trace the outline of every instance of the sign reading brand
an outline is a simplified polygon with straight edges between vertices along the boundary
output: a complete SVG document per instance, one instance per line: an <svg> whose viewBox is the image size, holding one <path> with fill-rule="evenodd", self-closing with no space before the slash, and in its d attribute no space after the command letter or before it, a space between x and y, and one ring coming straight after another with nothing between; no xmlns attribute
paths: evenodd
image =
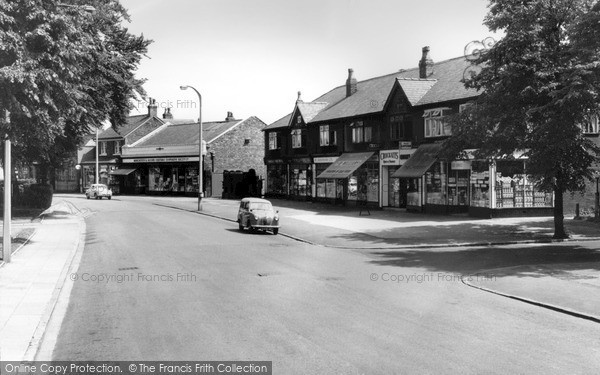
<svg viewBox="0 0 600 375"><path fill-rule="evenodd" d="M143 158L123 159L123 163L145 163L168 162L184 162L199 161L199 157L156 157L152 158Z"/></svg>
<svg viewBox="0 0 600 375"><path fill-rule="evenodd" d="M400 165L399 150L386 150L380 152L380 157L381 165Z"/></svg>
<svg viewBox="0 0 600 375"><path fill-rule="evenodd" d="M399 142L399 148L402 149L408 149L412 148L412 142L410 141L403 141Z"/></svg>
<svg viewBox="0 0 600 375"><path fill-rule="evenodd" d="M451 169L456 170L470 170L471 168L471 161L452 161L451 164Z"/></svg>

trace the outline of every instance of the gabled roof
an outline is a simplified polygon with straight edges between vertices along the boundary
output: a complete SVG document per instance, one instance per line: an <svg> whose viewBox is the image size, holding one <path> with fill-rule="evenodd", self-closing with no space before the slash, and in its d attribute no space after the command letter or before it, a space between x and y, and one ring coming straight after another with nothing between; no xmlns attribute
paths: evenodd
<svg viewBox="0 0 600 375"><path fill-rule="evenodd" d="M318 113L328 106L328 102L309 102L307 103L299 101L296 105L305 122L306 123L310 122Z"/></svg>
<svg viewBox="0 0 600 375"><path fill-rule="evenodd" d="M417 105L419 102L432 87L436 84L437 80L426 79L404 78L397 78L398 83L402 89L410 104L413 106Z"/></svg>
<svg viewBox="0 0 600 375"><path fill-rule="evenodd" d="M131 116L127 117L126 123L116 129L111 127L103 131L99 134L99 139L106 139L123 138L125 137L149 120L151 119L160 123L164 123L165 121L156 116L149 116L146 114L142 115Z"/></svg>
<svg viewBox="0 0 600 375"><path fill-rule="evenodd" d="M409 69L357 82L357 91L352 95L346 98L346 85L341 85L320 96L311 103L329 103L323 108L310 120L304 120L312 123L372 114L382 112L396 81L402 88L412 106L422 106L475 97L480 94L474 89L467 89L462 82L464 72L472 63L464 57L460 57L438 62L433 64L433 74L425 79L419 78L419 68ZM265 128L264 130L287 127L292 114L288 114Z"/></svg>
<svg viewBox="0 0 600 375"><path fill-rule="evenodd" d="M199 127L197 122L192 123L180 124L167 124L163 126L151 133L133 147L177 145L189 145L198 144L198 133ZM203 139L208 144L214 141L222 135L245 122L247 120L234 120L230 121L207 122L203 123Z"/></svg>

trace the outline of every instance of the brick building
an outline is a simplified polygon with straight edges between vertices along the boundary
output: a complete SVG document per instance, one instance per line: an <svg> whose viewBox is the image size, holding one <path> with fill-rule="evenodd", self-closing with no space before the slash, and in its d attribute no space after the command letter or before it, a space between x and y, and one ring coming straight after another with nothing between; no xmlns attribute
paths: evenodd
<svg viewBox="0 0 600 375"><path fill-rule="evenodd" d="M162 194L197 195L198 189L199 151L198 122L181 123L167 123L133 143L123 148L121 172L115 171L124 175L133 175L124 184L135 187L137 191L152 194ZM257 177L265 176L265 167L263 162L264 152L264 141L262 129L267 125L255 116L242 120L236 119L230 111L225 120L203 123L203 139L206 143L206 153L203 159L203 179L205 196L221 196L224 171L238 170L242 171L255 170Z"/></svg>

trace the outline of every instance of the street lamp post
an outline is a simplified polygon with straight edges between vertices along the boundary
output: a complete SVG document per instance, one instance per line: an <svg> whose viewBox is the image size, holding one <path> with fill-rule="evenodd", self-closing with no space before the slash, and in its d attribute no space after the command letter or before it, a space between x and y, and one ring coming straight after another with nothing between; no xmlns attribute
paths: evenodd
<svg viewBox="0 0 600 375"><path fill-rule="evenodd" d="M595 202L595 219L599 219L600 217L600 194L599 187L600 175L598 172L595 177L596 181L596 185Z"/></svg>
<svg viewBox="0 0 600 375"><path fill-rule="evenodd" d="M198 142L199 144L198 148L199 154L199 167L198 180L199 184L198 189L198 211L201 211L201 201L203 197L203 152L202 145L203 141L202 116L202 97L198 90L191 86L183 85L179 87L182 90L186 90L189 88L196 92L198 96L199 100L199 115L198 120L199 134L199 138Z"/></svg>

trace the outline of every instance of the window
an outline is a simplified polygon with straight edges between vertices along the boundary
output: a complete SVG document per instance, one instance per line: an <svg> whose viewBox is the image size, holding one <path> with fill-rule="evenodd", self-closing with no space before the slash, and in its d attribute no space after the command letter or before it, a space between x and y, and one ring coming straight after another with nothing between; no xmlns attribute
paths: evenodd
<svg viewBox="0 0 600 375"><path fill-rule="evenodd" d="M352 131L352 143L362 143L371 142L372 138L372 127L368 126L364 126L363 121L357 121L350 124Z"/></svg>
<svg viewBox="0 0 600 375"><path fill-rule="evenodd" d="M124 142L125 141L120 140L114 142L114 154L119 155L122 153L122 149Z"/></svg>
<svg viewBox="0 0 600 375"><path fill-rule="evenodd" d="M102 155L106 155L107 153L107 142L103 141L101 142L99 142L99 154Z"/></svg>
<svg viewBox="0 0 600 375"><path fill-rule="evenodd" d="M435 137L448 136L452 134L451 130L450 125L445 123L444 118L446 116L450 113L450 108L437 108L435 109L426 110L423 116L425 120L425 137Z"/></svg>
<svg viewBox="0 0 600 375"><path fill-rule="evenodd" d="M301 124L302 122L302 118L303 117L299 116L297 118L297 124Z"/></svg>
<svg viewBox="0 0 600 375"><path fill-rule="evenodd" d="M277 132L270 132L269 135L269 150L275 150L279 148L279 141L278 143L279 133Z"/></svg>
<svg viewBox="0 0 600 375"><path fill-rule="evenodd" d="M320 146L329 146L330 144L334 144L336 143L331 143L331 134L329 130L329 125L323 125L321 126L320 127Z"/></svg>
<svg viewBox="0 0 600 375"><path fill-rule="evenodd" d="M394 115L390 117L390 135L392 140L407 139L412 138L412 120L410 117L402 115Z"/></svg>
<svg viewBox="0 0 600 375"><path fill-rule="evenodd" d="M590 115L586 116L586 118L584 122L581 126L582 132L585 134L598 134L600 131L598 115L596 114L592 114L594 115Z"/></svg>
<svg viewBox="0 0 600 375"><path fill-rule="evenodd" d="M291 131L292 141L292 148L301 148L302 146L302 130L300 129L295 129Z"/></svg>

